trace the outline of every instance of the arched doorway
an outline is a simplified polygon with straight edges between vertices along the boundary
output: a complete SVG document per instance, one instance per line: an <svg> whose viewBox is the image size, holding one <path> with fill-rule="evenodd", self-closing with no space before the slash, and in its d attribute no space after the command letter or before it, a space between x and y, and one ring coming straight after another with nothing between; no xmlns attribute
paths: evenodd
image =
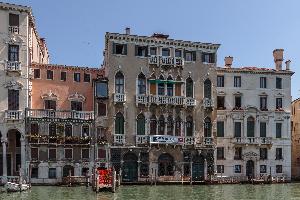
<svg viewBox="0 0 300 200"><path fill-rule="evenodd" d="M204 157L200 155L197 155L193 157L192 171L192 175L193 181L200 181L204 180Z"/></svg>
<svg viewBox="0 0 300 200"><path fill-rule="evenodd" d="M19 176L19 170L21 167L21 134L18 130L14 129L12 129L8 131L7 136L8 140L7 151L6 159L7 157L7 175L10 176Z"/></svg>
<svg viewBox="0 0 300 200"><path fill-rule="evenodd" d="M254 173L254 161L250 160L248 160L246 164L246 176L248 177L248 181L249 180L253 179L255 174Z"/></svg>
<svg viewBox="0 0 300 200"><path fill-rule="evenodd" d="M74 167L70 165L65 165L63 168L63 177L74 176Z"/></svg>
<svg viewBox="0 0 300 200"><path fill-rule="evenodd" d="M124 155L123 160L123 161L122 180L125 182L133 182L137 181L138 177L138 160L137 156L133 153L128 153Z"/></svg>
<svg viewBox="0 0 300 200"><path fill-rule="evenodd" d="M164 153L160 155L158 159L158 175L161 176L173 176L174 174L174 159L171 155L167 153Z"/></svg>

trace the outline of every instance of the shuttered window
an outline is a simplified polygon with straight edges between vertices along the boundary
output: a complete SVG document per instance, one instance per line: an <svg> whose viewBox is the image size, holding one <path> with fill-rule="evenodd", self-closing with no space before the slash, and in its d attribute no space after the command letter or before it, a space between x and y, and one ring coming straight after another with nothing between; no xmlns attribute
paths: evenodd
<svg viewBox="0 0 300 200"><path fill-rule="evenodd" d="M8 48L8 61L19 61L19 46L17 45L9 45Z"/></svg>
<svg viewBox="0 0 300 200"><path fill-rule="evenodd" d="M135 134L140 135L145 135L145 122L146 124L145 118L143 114L139 114L137 118L137 133Z"/></svg>
<svg viewBox="0 0 300 200"><path fill-rule="evenodd" d="M19 26L19 15L10 13L9 16L9 26Z"/></svg>
<svg viewBox="0 0 300 200"><path fill-rule="evenodd" d="M115 134L124 134L124 118L122 114L121 113L117 113L115 121Z"/></svg>
<svg viewBox="0 0 300 200"><path fill-rule="evenodd" d="M224 121L218 121L217 124L217 137L224 137Z"/></svg>
<svg viewBox="0 0 300 200"><path fill-rule="evenodd" d="M241 122L234 122L234 137L241 137Z"/></svg>
<svg viewBox="0 0 300 200"><path fill-rule="evenodd" d="M8 110L19 110L19 90L8 90Z"/></svg>
<svg viewBox="0 0 300 200"><path fill-rule="evenodd" d="M282 123L276 123L276 138L281 138L282 136Z"/></svg>
<svg viewBox="0 0 300 200"><path fill-rule="evenodd" d="M106 104L104 103L98 103L98 116L106 116Z"/></svg>
<svg viewBox="0 0 300 200"><path fill-rule="evenodd" d="M266 122L261 122L260 125L260 137L266 137Z"/></svg>
<svg viewBox="0 0 300 200"><path fill-rule="evenodd" d="M53 161L56 160L56 149L49 149L49 160Z"/></svg>
<svg viewBox="0 0 300 200"><path fill-rule="evenodd" d="M253 117L248 117L247 122L247 137L254 137L255 124L254 119Z"/></svg>

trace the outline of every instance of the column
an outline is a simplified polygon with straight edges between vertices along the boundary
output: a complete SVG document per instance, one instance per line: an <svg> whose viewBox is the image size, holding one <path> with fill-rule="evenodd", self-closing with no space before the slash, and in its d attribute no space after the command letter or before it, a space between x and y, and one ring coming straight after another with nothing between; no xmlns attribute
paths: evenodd
<svg viewBox="0 0 300 200"><path fill-rule="evenodd" d="M7 180L7 154L6 152L7 148L6 150L7 139L2 139L2 145L3 151L2 149L3 157L3 182L5 183Z"/></svg>
<svg viewBox="0 0 300 200"><path fill-rule="evenodd" d="M21 142L21 168L20 172L23 177L25 174L25 170L26 160L25 155L26 157L25 150L26 152L25 147L25 138L23 137L22 136L20 140Z"/></svg>
<svg viewBox="0 0 300 200"><path fill-rule="evenodd" d="M204 181L208 180L207 179L207 161L208 160L204 159Z"/></svg>

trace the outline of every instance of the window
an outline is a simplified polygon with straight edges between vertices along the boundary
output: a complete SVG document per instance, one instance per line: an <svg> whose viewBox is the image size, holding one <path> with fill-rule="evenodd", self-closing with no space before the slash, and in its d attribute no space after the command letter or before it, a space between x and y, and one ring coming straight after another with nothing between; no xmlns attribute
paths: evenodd
<svg viewBox="0 0 300 200"><path fill-rule="evenodd" d="M174 129L173 122L173 118L170 114L167 119L167 135L173 135L173 127Z"/></svg>
<svg viewBox="0 0 300 200"><path fill-rule="evenodd" d="M282 136L282 123L276 123L276 138L281 138Z"/></svg>
<svg viewBox="0 0 300 200"><path fill-rule="evenodd" d="M241 77L239 76L234 76L234 87L241 87Z"/></svg>
<svg viewBox="0 0 300 200"><path fill-rule="evenodd" d="M90 135L89 132L89 125L83 125L82 128L82 137L86 137Z"/></svg>
<svg viewBox="0 0 300 200"><path fill-rule="evenodd" d="M115 93L120 94L124 94L124 76L121 72L117 72L115 76Z"/></svg>
<svg viewBox="0 0 300 200"><path fill-rule="evenodd" d="M158 134L160 135L164 135L165 127L165 120L163 115L162 114L159 118L158 127Z"/></svg>
<svg viewBox="0 0 300 200"><path fill-rule="evenodd" d="M207 78L204 82L204 97L207 98L211 99L211 81L208 79Z"/></svg>
<svg viewBox="0 0 300 200"><path fill-rule="evenodd" d="M168 79L167 86L167 95L169 96L173 96L173 88L172 77L168 77L167 81Z"/></svg>
<svg viewBox="0 0 300 200"><path fill-rule="evenodd" d="M283 159L282 150L282 148L276 148L276 153L275 160L279 160Z"/></svg>
<svg viewBox="0 0 300 200"><path fill-rule="evenodd" d="M38 154L39 149L35 147L32 147L31 150L31 160L38 160L38 156L39 152Z"/></svg>
<svg viewBox="0 0 300 200"><path fill-rule="evenodd" d="M162 48L162 56L168 56L166 57L170 56L170 49L168 48Z"/></svg>
<svg viewBox="0 0 300 200"><path fill-rule="evenodd" d="M260 173L267 173L267 166L265 165L260 165Z"/></svg>
<svg viewBox="0 0 300 200"><path fill-rule="evenodd" d="M269 110L267 108L267 97L265 96L261 97L260 98L260 110L265 111Z"/></svg>
<svg viewBox="0 0 300 200"><path fill-rule="evenodd" d="M98 159L106 159L106 150L104 149L100 149L99 147L98 152Z"/></svg>
<svg viewBox="0 0 300 200"><path fill-rule="evenodd" d="M182 50L180 49L175 49L175 57L179 58L182 57Z"/></svg>
<svg viewBox="0 0 300 200"><path fill-rule="evenodd" d="M156 135L157 127L157 120L155 115L152 115L150 119L150 134L152 135Z"/></svg>
<svg viewBox="0 0 300 200"><path fill-rule="evenodd" d="M218 121L217 124L217 137L224 137L224 121Z"/></svg>
<svg viewBox="0 0 300 200"><path fill-rule="evenodd" d="M17 26L18 28L19 24L19 15L10 13L9 16L9 26Z"/></svg>
<svg viewBox="0 0 300 200"><path fill-rule="evenodd" d="M193 81L190 77L186 79L186 97L193 97Z"/></svg>
<svg viewBox="0 0 300 200"><path fill-rule="evenodd" d="M185 61L196 61L196 51L185 51L184 56Z"/></svg>
<svg viewBox="0 0 300 200"><path fill-rule="evenodd" d="M255 123L255 121L253 117L248 117L247 122L247 137L254 137Z"/></svg>
<svg viewBox="0 0 300 200"><path fill-rule="evenodd" d="M90 74L84 73L84 82L90 82Z"/></svg>
<svg viewBox="0 0 300 200"><path fill-rule="evenodd" d="M235 165L235 173L241 173L241 165Z"/></svg>
<svg viewBox="0 0 300 200"><path fill-rule="evenodd" d="M65 152L64 153L65 159L72 159L73 157L73 149L69 149L65 148L64 150Z"/></svg>
<svg viewBox="0 0 300 200"><path fill-rule="evenodd" d="M49 160L51 161L55 161L56 159L56 149L54 149L50 148L49 151Z"/></svg>
<svg viewBox="0 0 300 200"><path fill-rule="evenodd" d="M215 61L215 54L213 53L207 53L203 52L202 55L202 62L207 63L214 63Z"/></svg>
<svg viewBox="0 0 300 200"><path fill-rule="evenodd" d="M212 133L212 129L210 128L212 127L211 120L209 117L206 117L204 121L204 137L211 137Z"/></svg>
<svg viewBox="0 0 300 200"><path fill-rule="evenodd" d="M124 119L123 114L119 112L119 113L116 114L115 123L115 134L124 134Z"/></svg>
<svg viewBox="0 0 300 200"><path fill-rule="evenodd" d="M282 78L276 77L276 89L282 89Z"/></svg>
<svg viewBox="0 0 300 200"><path fill-rule="evenodd" d="M217 165L217 173L224 173L224 165Z"/></svg>
<svg viewBox="0 0 300 200"><path fill-rule="evenodd" d="M121 44L113 43L113 54L122 55L127 55L127 44Z"/></svg>
<svg viewBox="0 0 300 200"><path fill-rule="evenodd" d="M235 150L234 160L241 160L242 158L242 147L236 147Z"/></svg>
<svg viewBox="0 0 300 200"><path fill-rule="evenodd" d="M80 73L78 73L74 72L74 81L76 82L80 82Z"/></svg>
<svg viewBox="0 0 300 200"><path fill-rule="evenodd" d="M31 123L30 126L31 135L38 135L39 133L39 128L38 123Z"/></svg>
<svg viewBox="0 0 300 200"><path fill-rule="evenodd" d="M48 175L49 179L56 179L56 168L49 168Z"/></svg>
<svg viewBox="0 0 300 200"><path fill-rule="evenodd" d="M220 110L225 110L225 104L224 106L225 102L225 96L217 96L217 109Z"/></svg>
<svg viewBox="0 0 300 200"><path fill-rule="evenodd" d="M71 137L72 135L72 125L70 124L66 124L65 127L65 136L67 137Z"/></svg>
<svg viewBox="0 0 300 200"><path fill-rule="evenodd" d="M49 109L56 110L56 101L54 100L46 100L44 101L45 107L45 109Z"/></svg>
<svg viewBox="0 0 300 200"><path fill-rule="evenodd" d="M98 103L98 116L106 116L106 104L104 103Z"/></svg>
<svg viewBox="0 0 300 200"><path fill-rule="evenodd" d="M178 116L175 121L175 135L177 136L181 136L181 118Z"/></svg>
<svg viewBox="0 0 300 200"><path fill-rule="evenodd" d="M266 122L260 122L260 137L266 137Z"/></svg>
<svg viewBox="0 0 300 200"><path fill-rule="evenodd" d="M82 111L82 102L78 101L71 101L71 110L76 111Z"/></svg>
<svg viewBox="0 0 300 200"><path fill-rule="evenodd" d="M38 178L38 167L33 167L31 170L31 178Z"/></svg>
<svg viewBox="0 0 300 200"><path fill-rule="evenodd" d="M108 96L108 86L107 82L97 82L96 85L96 97L105 98L109 97Z"/></svg>
<svg viewBox="0 0 300 200"><path fill-rule="evenodd" d="M136 44L135 49L135 55L138 56L143 57L147 57L148 55L148 47L146 46L137 46Z"/></svg>
<svg viewBox="0 0 300 200"><path fill-rule="evenodd" d="M158 82L158 95L165 95L165 85L163 81L164 81L164 77L162 76L161 75L159 79L161 80Z"/></svg>
<svg viewBox="0 0 300 200"><path fill-rule="evenodd" d="M193 120L192 116L188 116L186 119L186 136L193 136Z"/></svg>
<svg viewBox="0 0 300 200"><path fill-rule="evenodd" d="M234 122L234 137L241 137L241 122Z"/></svg>
<svg viewBox="0 0 300 200"><path fill-rule="evenodd" d="M34 79L36 79L40 78L40 69L34 69Z"/></svg>
<svg viewBox="0 0 300 200"><path fill-rule="evenodd" d="M53 71L51 70L47 70L47 79L49 80L53 80Z"/></svg>
<svg viewBox="0 0 300 200"><path fill-rule="evenodd" d="M85 148L81 150L82 155L82 159L89 159L90 155L89 154L89 149L87 148Z"/></svg>
<svg viewBox="0 0 300 200"><path fill-rule="evenodd" d="M276 173L282 173L282 165L276 165Z"/></svg>
<svg viewBox="0 0 300 200"><path fill-rule="evenodd" d="M137 117L137 133L135 134L140 135L145 135L145 126L146 122L145 117L143 114L139 114Z"/></svg>
<svg viewBox="0 0 300 200"><path fill-rule="evenodd" d="M217 87L224 87L224 76L217 76Z"/></svg>
<svg viewBox="0 0 300 200"><path fill-rule="evenodd" d="M13 90L9 89L8 92L8 110L19 110L19 90Z"/></svg>
<svg viewBox="0 0 300 200"><path fill-rule="evenodd" d="M49 143L54 143L56 142L56 138L57 128L56 123L50 123L48 129L49 127L49 137L50 135Z"/></svg>
<svg viewBox="0 0 300 200"><path fill-rule="evenodd" d="M268 159L267 152L267 148L260 148L260 160L264 160Z"/></svg>
<svg viewBox="0 0 300 200"><path fill-rule="evenodd" d="M66 81L66 79L67 73L65 72L61 72L61 76L60 80L62 81Z"/></svg>
<svg viewBox="0 0 300 200"><path fill-rule="evenodd" d="M221 160L225 159L224 154L224 147L217 147L217 160Z"/></svg>
<svg viewBox="0 0 300 200"><path fill-rule="evenodd" d="M235 96L235 107L236 109L240 109L241 107L241 96Z"/></svg>
<svg viewBox="0 0 300 200"><path fill-rule="evenodd" d="M146 94L146 78L144 74L140 73L138 77L138 94Z"/></svg>
<svg viewBox="0 0 300 200"><path fill-rule="evenodd" d="M8 48L8 61L19 61L19 46L17 45L9 45Z"/></svg>
<svg viewBox="0 0 300 200"><path fill-rule="evenodd" d="M155 47L150 47L150 55L157 55L157 48Z"/></svg>
<svg viewBox="0 0 300 200"><path fill-rule="evenodd" d="M267 88L267 78L265 77L260 77L260 88Z"/></svg>
<svg viewBox="0 0 300 200"><path fill-rule="evenodd" d="M282 109L282 98L276 98L276 109Z"/></svg>

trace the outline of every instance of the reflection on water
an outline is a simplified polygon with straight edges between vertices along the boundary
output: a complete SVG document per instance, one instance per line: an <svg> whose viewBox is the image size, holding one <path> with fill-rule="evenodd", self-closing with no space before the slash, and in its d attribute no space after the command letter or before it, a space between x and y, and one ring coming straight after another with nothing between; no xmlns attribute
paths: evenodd
<svg viewBox="0 0 300 200"><path fill-rule="evenodd" d="M33 187L30 191L22 193L13 193L9 194L5 193L0 193L0 200L16 200L20 199L25 200L55 200L66 199L86 200L90 199L107 200L153 200L176 199L180 200L185 199L185 200L194 199L222 199L226 200L237 199L264 199L277 200L286 199L284 200L293 199L300 199L300 184L295 183L293 184L284 184L262 185L211 185L183 186L180 185L176 186L123 186L118 189L116 193L105 192L96 194L97 193L92 192L90 188L82 187L74 187L70 188L66 187Z"/></svg>

